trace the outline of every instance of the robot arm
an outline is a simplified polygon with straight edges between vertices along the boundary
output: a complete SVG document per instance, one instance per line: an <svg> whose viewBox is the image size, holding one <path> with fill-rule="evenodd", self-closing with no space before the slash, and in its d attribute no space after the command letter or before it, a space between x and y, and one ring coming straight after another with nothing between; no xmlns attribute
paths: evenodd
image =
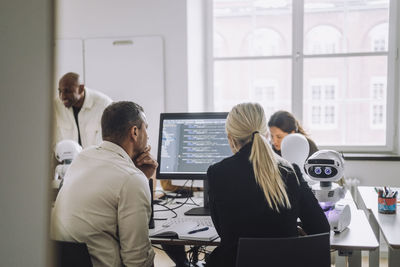
<svg viewBox="0 0 400 267"><path fill-rule="evenodd" d="M78 143L72 140L63 140L58 143L57 144L55 150L55 156L57 160L61 163L66 164L70 164L75 157L81 152L82 148Z"/></svg>
<svg viewBox="0 0 400 267"><path fill-rule="evenodd" d="M62 164L57 165L55 169L55 173L54 178L53 187L58 188L59 188L67 170L71 163L74 158L79 154L82 149L80 145L76 142L72 140L63 140L58 143L57 144L55 150L55 155L56 159Z"/></svg>

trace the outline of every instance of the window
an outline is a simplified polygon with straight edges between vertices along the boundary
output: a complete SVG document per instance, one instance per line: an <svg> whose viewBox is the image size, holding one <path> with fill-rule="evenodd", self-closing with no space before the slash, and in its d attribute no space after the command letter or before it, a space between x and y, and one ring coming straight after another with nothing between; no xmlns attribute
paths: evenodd
<svg viewBox="0 0 400 267"><path fill-rule="evenodd" d="M394 99L386 96L394 94L395 80L389 76L394 74L395 59L394 54L397 36L389 36L389 27L398 27L389 23L396 20L397 12L388 10L398 4L393 0L326 0L322 1L306 0L212 0L213 5L213 32L222 35L229 50L222 56L216 55L212 56L213 78L220 86L209 89L208 110L229 110L233 105L251 99L258 98L268 113L281 109L292 111L319 146L332 146L343 151L389 151L393 148L394 116L387 116L387 111L394 111ZM380 97L380 85L371 82L376 77L381 77L384 82L384 96ZM274 81L274 85L266 85L265 81ZM219 45L220 40L214 40L214 47ZM266 100L273 97L273 103ZM392 29L394 35L398 30Z"/></svg>
<svg viewBox="0 0 400 267"><path fill-rule="evenodd" d="M341 34L337 29L331 26L325 25L318 25L311 29L306 35L306 44L305 51L309 54L330 54L339 52L340 48Z"/></svg>
<svg viewBox="0 0 400 267"><path fill-rule="evenodd" d="M250 99L248 99L252 102L257 102L263 105L265 113L268 116L272 115L275 110L275 103L276 95L278 91L278 85L277 81L273 80L255 80L252 85L250 89Z"/></svg>
<svg viewBox="0 0 400 267"><path fill-rule="evenodd" d="M214 36L214 56L217 57L221 57L226 55L227 53L227 45L224 39L221 34L215 33Z"/></svg>
<svg viewBox="0 0 400 267"><path fill-rule="evenodd" d="M324 78L326 79L314 79L310 81L310 94L311 98L309 102L311 111L310 114L311 118L310 120L312 129L331 129L336 127L337 117L336 109L335 104L337 88L338 81L334 79Z"/></svg>
<svg viewBox="0 0 400 267"><path fill-rule="evenodd" d="M374 127L378 126L383 125L384 113L384 105L380 104L373 104L372 107L372 123L373 127Z"/></svg>
<svg viewBox="0 0 400 267"><path fill-rule="evenodd" d="M247 44L248 54L254 56L260 56L277 55L280 47L282 46L282 42L281 38L278 33L270 29L265 28L263 29L255 29L247 38L246 42Z"/></svg>
<svg viewBox="0 0 400 267"><path fill-rule="evenodd" d="M374 51L387 51L388 49L388 23L381 23L381 24L374 26L371 30L369 34L369 37L371 41L371 50Z"/></svg>
<svg viewBox="0 0 400 267"><path fill-rule="evenodd" d="M322 90L321 86L317 85L313 85L312 87L311 85L312 95L312 99L315 100L320 100L321 98Z"/></svg>
<svg viewBox="0 0 400 267"><path fill-rule="evenodd" d="M321 114L322 116L321 107L319 106L311 106L312 108L312 124L317 125L321 124Z"/></svg>
<svg viewBox="0 0 400 267"><path fill-rule="evenodd" d="M386 81L385 77L373 77L371 80L370 93L371 97L370 106L370 125L371 129L379 129L383 128L385 124L384 125L386 114L385 115L386 107Z"/></svg>

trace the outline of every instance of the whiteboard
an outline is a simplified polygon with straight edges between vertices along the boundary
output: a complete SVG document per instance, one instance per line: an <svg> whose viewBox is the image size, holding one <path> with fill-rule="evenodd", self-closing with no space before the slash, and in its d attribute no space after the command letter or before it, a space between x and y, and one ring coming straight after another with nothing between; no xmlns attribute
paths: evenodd
<svg viewBox="0 0 400 267"><path fill-rule="evenodd" d="M80 74L82 82L84 82L83 45L83 41L79 39L60 39L55 41L55 75L54 79L55 83L55 88L58 88L58 82L61 77L65 74L69 72L74 72Z"/></svg>
<svg viewBox="0 0 400 267"><path fill-rule="evenodd" d="M147 36L143 37L115 38L93 39L84 40L84 55L85 85L89 88L103 92L115 101L127 100L137 103L143 107L147 118L148 124L149 143L152 147L152 153L155 157L157 152L159 121L160 113L164 112L164 68L163 41L160 36Z"/></svg>

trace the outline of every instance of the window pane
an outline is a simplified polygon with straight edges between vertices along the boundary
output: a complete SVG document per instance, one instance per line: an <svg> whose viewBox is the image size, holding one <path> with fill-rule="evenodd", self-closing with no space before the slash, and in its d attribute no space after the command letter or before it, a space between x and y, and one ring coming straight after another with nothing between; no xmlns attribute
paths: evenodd
<svg viewBox="0 0 400 267"><path fill-rule="evenodd" d="M370 57L338 58L319 58L305 59L304 66L303 124L318 145L386 145L386 92L387 56L372 56ZM323 88L320 99L315 99L315 90L318 86Z"/></svg>
<svg viewBox="0 0 400 267"><path fill-rule="evenodd" d="M287 59L280 59L278 60L251 60L229 61L215 61L214 66L214 111L228 111L236 104L244 102L258 102L262 104L268 117L274 112L279 109L291 110L291 60Z"/></svg>
<svg viewBox="0 0 400 267"><path fill-rule="evenodd" d="M389 0L324 0L305 0L304 8L305 12L304 17L304 54L311 54L349 53L353 52L369 52L388 51L388 32L389 10Z"/></svg>
<svg viewBox="0 0 400 267"><path fill-rule="evenodd" d="M256 56L287 55L291 53L292 41L292 0L256 0L238 1L214 0L214 57Z"/></svg>
<svg viewBox="0 0 400 267"><path fill-rule="evenodd" d="M302 34L304 58L300 57L300 65L303 70L303 99L295 99L303 102L303 117L299 118L318 145L341 146L365 146L386 145L387 103L387 79L389 19L389 6L390 0L304 0L304 30ZM292 57L292 37L295 33L292 28L293 0L213 0L214 30L214 77L214 89L213 93L214 111L229 111L234 104L246 101L256 101L262 103L268 115L279 109L291 110L292 80L291 68L299 66L290 59L268 60L224 60L223 57L253 57L283 55ZM306 55L345 53L383 52L384 56L373 54L371 56L353 57L311 58Z"/></svg>

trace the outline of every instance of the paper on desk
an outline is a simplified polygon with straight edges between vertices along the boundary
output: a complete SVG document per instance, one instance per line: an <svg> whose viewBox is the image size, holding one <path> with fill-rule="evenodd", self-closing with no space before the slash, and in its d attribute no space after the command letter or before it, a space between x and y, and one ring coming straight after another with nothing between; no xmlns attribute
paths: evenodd
<svg viewBox="0 0 400 267"><path fill-rule="evenodd" d="M209 229L205 231L198 232L193 234L187 234L187 232L184 234L179 236L180 239L193 240L207 241L211 241L219 237L215 227L209 227ZM198 226L200 227L196 227L196 228L200 228L203 226Z"/></svg>
<svg viewBox="0 0 400 267"><path fill-rule="evenodd" d="M171 226L157 230L150 237L167 238L178 239L189 240L210 241L215 239L219 236L214 227L209 227L209 229L205 231L202 231L191 234L188 234L188 232L204 227L193 221L188 222L183 222L171 225Z"/></svg>

